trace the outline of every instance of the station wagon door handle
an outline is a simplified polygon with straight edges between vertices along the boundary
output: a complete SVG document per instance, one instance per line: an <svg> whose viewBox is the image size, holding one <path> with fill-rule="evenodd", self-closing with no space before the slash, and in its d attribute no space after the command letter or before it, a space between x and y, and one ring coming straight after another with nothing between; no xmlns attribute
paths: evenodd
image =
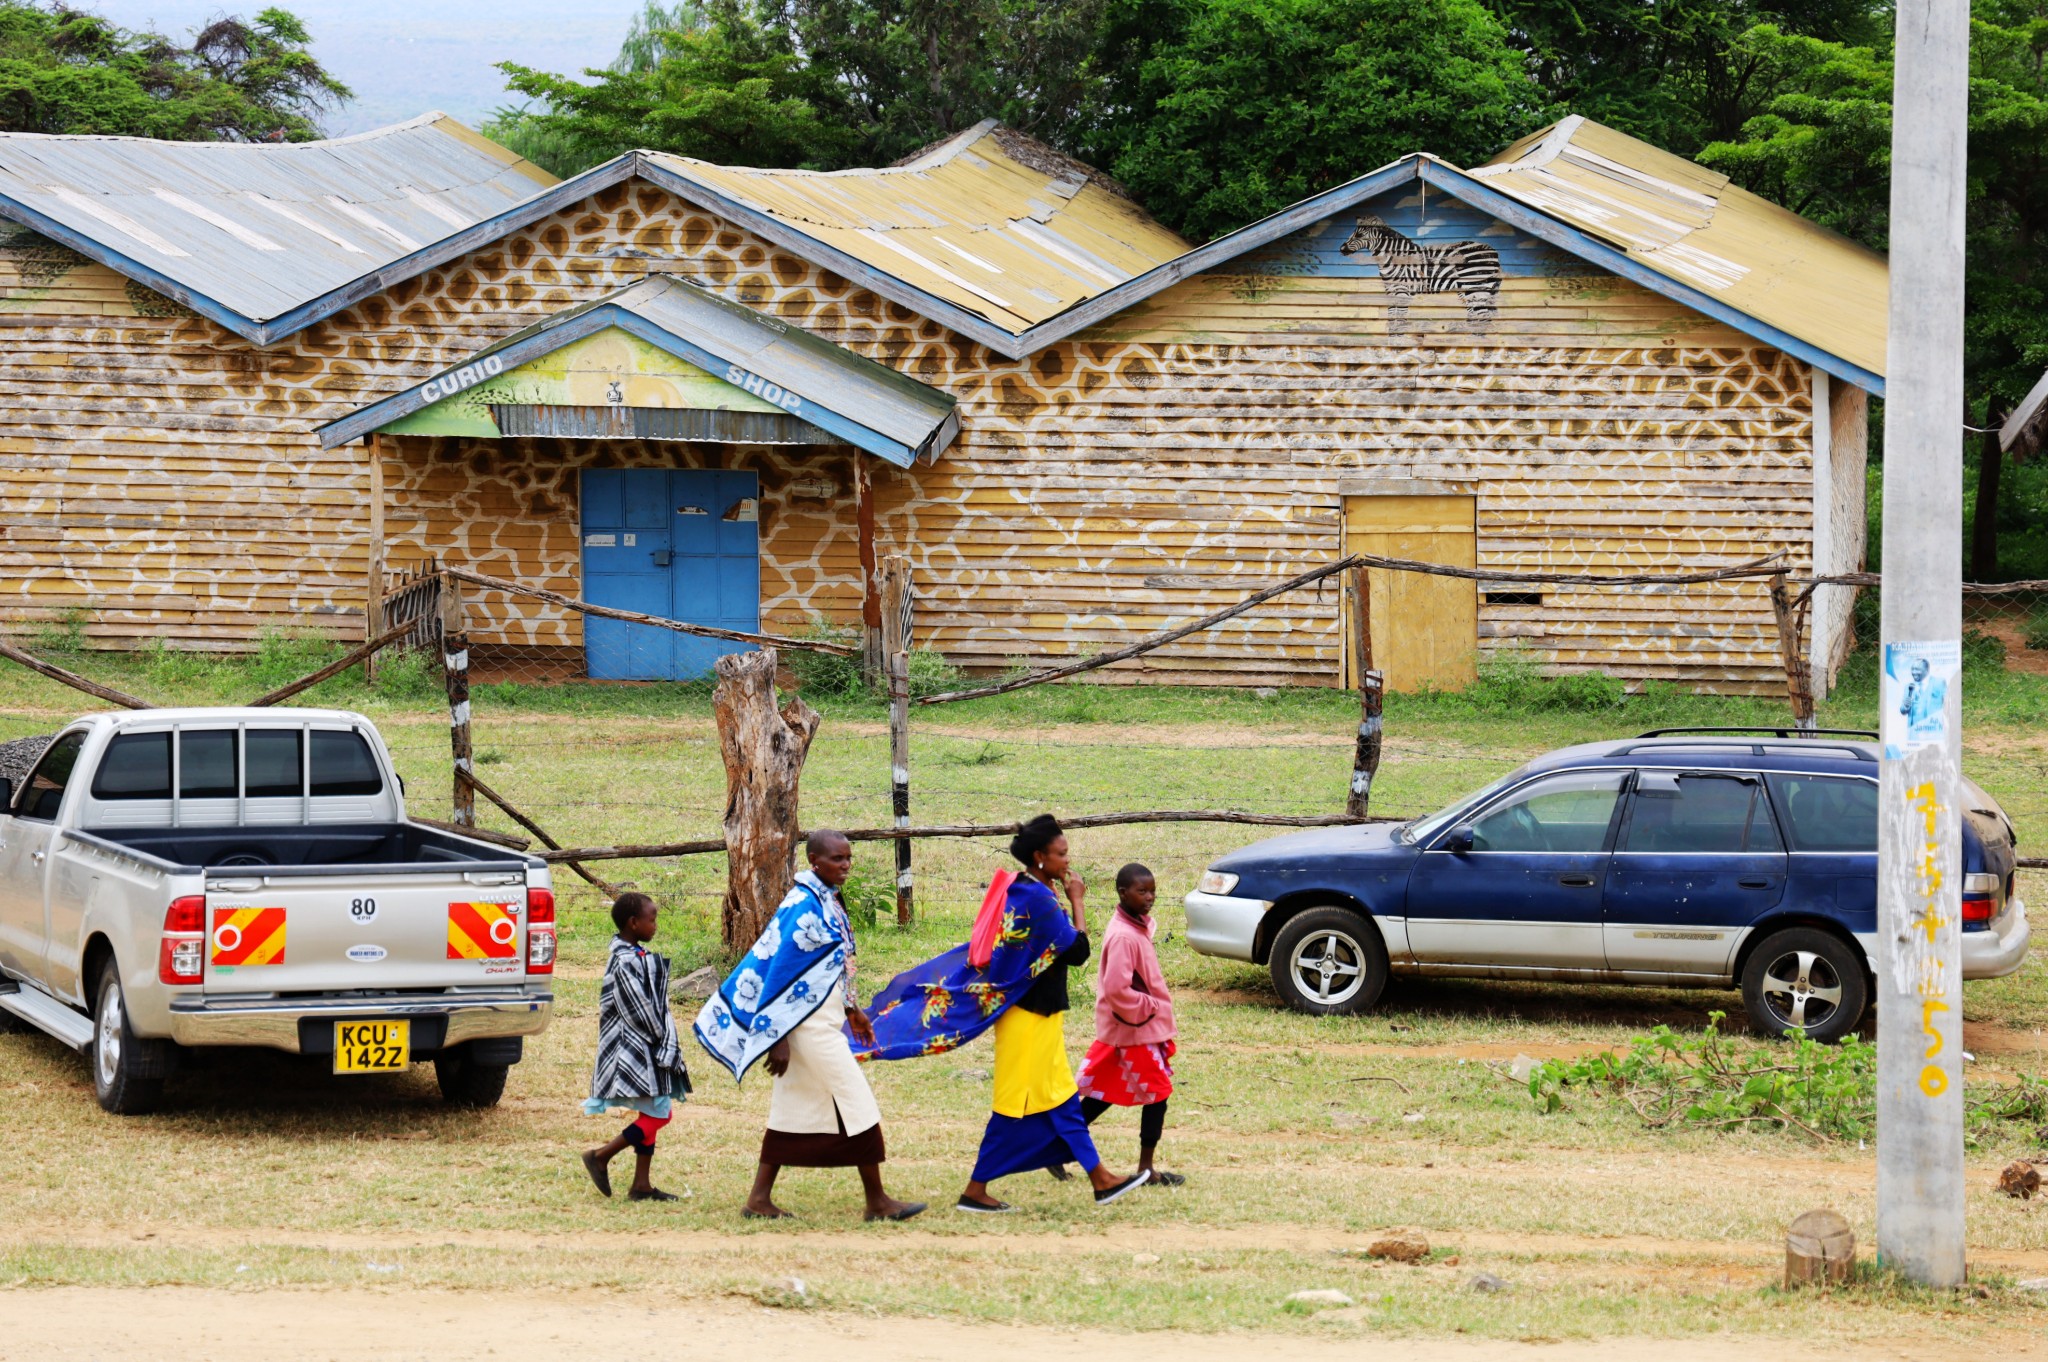
<svg viewBox="0 0 2048 1362"><path fill-rule="evenodd" d="M1772 881L1769 877L1751 876L1738 878L1738 886L1749 889L1767 889L1771 887Z"/></svg>
<svg viewBox="0 0 2048 1362"><path fill-rule="evenodd" d="M1581 873L1568 873L1560 875L1558 881L1561 885L1569 887L1591 887L1597 882L1594 875Z"/></svg>

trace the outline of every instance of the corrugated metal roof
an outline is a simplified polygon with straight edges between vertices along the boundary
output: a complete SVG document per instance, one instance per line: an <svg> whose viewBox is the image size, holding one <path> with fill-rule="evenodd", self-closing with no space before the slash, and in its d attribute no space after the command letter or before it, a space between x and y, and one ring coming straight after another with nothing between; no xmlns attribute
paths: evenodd
<svg viewBox="0 0 2048 1362"><path fill-rule="evenodd" d="M1880 376L1885 369L1889 275L1885 258L1731 183L1727 177L1576 115L1516 143L1483 167L1467 172L1485 185L1618 247L1647 268Z"/></svg>
<svg viewBox="0 0 2048 1362"><path fill-rule="evenodd" d="M662 153L641 153L642 159L972 314L1014 335L1189 251L1189 243L1157 222L1101 176L988 120L901 166L822 172L727 167Z"/></svg>
<svg viewBox="0 0 2048 1362"><path fill-rule="evenodd" d="M616 326L729 385L733 410L778 411L901 466L942 451L959 431L954 397L786 323L671 276L656 276L555 314L500 341L434 377L318 429L323 446L331 447L390 425L436 403L452 399L579 340Z"/></svg>
<svg viewBox="0 0 2048 1362"><path fill-rule="evenodd" d="M146 282L168 281L172 295L217 316L217 309L254 322L273 318L533 197L556 178L439 112L348 138L293 144L153 141L148 139L0 133L0 211Z"/></svg>

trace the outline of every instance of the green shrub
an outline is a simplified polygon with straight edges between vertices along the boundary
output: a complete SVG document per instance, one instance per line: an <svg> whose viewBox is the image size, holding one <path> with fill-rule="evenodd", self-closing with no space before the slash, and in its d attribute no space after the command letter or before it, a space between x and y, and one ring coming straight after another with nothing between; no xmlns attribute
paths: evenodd
<svg viewBox="0 0 2048 1362"><path fill-rule="evenodd" d="M790 650L782 659L796 677L801 691L814 698L854 698L864 693L859 655L847 656L803 650ZM831 643L857 647L861 638L859 630L815 618L800 637L807 641Z"/></svg>
<svg viewBox="0 0 2048 1362"><path fill-rule="evenodd" d="M445 692L445 675L443 666L431 647L402 650L388 650L379 655L374 691L384 698L398 700L422 699Z"/></svg>
<svg viewBox="0 0 2048 1362"><path fill-rule="evenodd" d="M2048 649L2048 606L2038 606L2029 617L2023 631L2024 646L2030 650Z"/></svg>
<svg viewBox="0 0 2048 1362"><path fill-rule="evenodd" d="M246 673L249 682L260 692L283 686L319 669L347 651L344 646L321 635L298 629L265 629L260 636L258 649Z"/></svg>
<svg viewBox="0 0 2048 1362"><path fill-rule="evenodd" d="M2007 650L2004 640L1978 629L1966 628L1962 637L1961 652L1963 665L1966 670L1986 670L2001 672L2005 670Z"/></svg>
<svg viewBox="0 0 2048 1362"><path fill-rule="evenodd" d="M850 918L857 924L864 927L873 927L881 918L893 918L896 911L896 898L893 883L886 880L855 873L842 885L841 898Z"/></svg>
<svg viewBox="0 0 2048 1362"><path fill-rule="evenodd" d="M942 693L960 688L963 680L961 671L946 660L943 654L933 649L922 648L911 651L908 657L908 684L912 698Z"/></svg>
<svg viewBox="0 0 2048 1362"><path fill-rule="evenodd" d="M38 654L74 654L84 651L86 646L85 629L90 617L89 611L81 606L63 608L55 617L37 626L31 636L31 649Z"/></svg>

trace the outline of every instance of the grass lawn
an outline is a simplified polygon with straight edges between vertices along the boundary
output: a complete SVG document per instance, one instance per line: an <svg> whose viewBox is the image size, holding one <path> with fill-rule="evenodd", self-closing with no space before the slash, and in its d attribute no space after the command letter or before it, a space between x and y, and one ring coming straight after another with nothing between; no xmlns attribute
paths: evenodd
<svg viewBox="0 0 2048 1362"><path fill-rule="evenodd" d="M2048 1275L2048 1207L1995 1194L1996 1169L2048 1140L2023 1122L1982 1126L1970 1156L1970 1241L1983 1292L1929 1294L1869 1279L1831 1297L1773 1289L1785 1224L1804 1208L1834 1205L1871 1242L1875 1156L1866 1147L1753 1128L1648 1130L1622 1101L1581 1093L1547 1116L1502 1072L1517 1055L1564 1058L1622 1044L1660 1022L1693 1036L1734 993L1398 980L1376 1014L1318 1021L1276 1009L1264 971L1191 954L1177 903L1209 860L1256 830L1183 824L1090 830L1073 837L1097 915L1110 909L1114 868L1139 858L1160 874L1164 966L1180 997L1182 1057L1163 1162L1191 1179L1097 1212L1081 1186L1024 1176L1000 1187L1021 1213L992 1222L950 1212L987 1112L987 1042L939 1059L876 1067L895 1192L937 1207L911 1226L863 1227L851 1172L792 1172L780 1199L803 1218L790 1228L739 1221L768 1095L760 1074L737 1090L707 1059L692 1065L700 1090L665 1136L656 1179L688 1198L665 1208L602 1201L574 1157L618 1125L579 1114L594 1042L596 981L609 926L596 893L561 872L566 928L555 1025L530 1048L501 1107L481 1114L445 1110L428 1073L342 1081L290 1056L226 1051L198 1056L161 1115L118 1121L97 1110L82 1061L39 1035L0 1035L0 1138L13 1153L0 1201L0 1281L24 1284L659 1290L680 1298L760 1294L763 1281L795 1272L824 1308L1064 1325L1543 1338L1733 1332L1846 1342L1940 1331L1987 1338L2048 1328L2048 1296L2011 1283ZM1342 808L1356 704L1342 694L1046 688L914 714L913 807L919 821L1007 821L1033 813L1200 806L1317 814ZM479 772L570 845L712 835L724 783L704 688L480 686L475 705ZM1775 701L1608 693L1498 676L1475 696L1393 697L1378 809L1427 811L1551 747L1671 724L1783 722ZM1976 670L1966 682L1970 773L2007 805L2029 850L2048 840L2048 681ZM805 773L805 821L867 827L887 822L887 740L879 707L847 698L817 702L827 717ZM864 931L865 987L957 940L1002 848L993 840L918 844L919 924ZM2038 956L2017 976L1967 987L1966 1020L1984 1084L2042 1075L2048 1056L2048 968ZM344 678L311 699L365 709L389 739L420 812L446 812L446 720L430 687L402 674L379 692ZM714 959L721 858L602 867L658 895L678 971ZM154 699L220 703L275 684L260 668L86 657L81 670ZM0 739L50 730L79 708L70 693L11 667L0 672ZM1423 1228L1437 1251L1421 1266L1387 1265L1346 1253L1397 1225ZM1854 674L1823 722L1866 727L1875 704ZM1113 1167L1133 1159L1135 1114L1111 1113L1097 1131ZM1284 1298L1312 1287L1345 1291L1352 1307L1297 1311ZM889 879L886 849L859 848L859 874L878 887ZM1068 1039L1077 1061L1088 1031L1084 986ZM1477 1270L1514 1285L1498 1295L1468 1289Z"/></svg>

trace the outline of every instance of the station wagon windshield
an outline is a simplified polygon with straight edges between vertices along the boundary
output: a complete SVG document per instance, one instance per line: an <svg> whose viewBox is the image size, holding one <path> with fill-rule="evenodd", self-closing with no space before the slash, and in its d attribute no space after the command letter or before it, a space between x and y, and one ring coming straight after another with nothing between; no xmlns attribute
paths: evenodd
<svg viewBox="0 0 2048 1362"><path fill-rule="evenodd" d="M1458 815L1483 803L1522 777L1527 768L1523 767L1515 770L1489 784L1469 797L1456 802L1437 813L1420 817L1400 826L1394 833L1395 839L1405 844L1418 844L1428 840L1455 820Z"/></svg>

